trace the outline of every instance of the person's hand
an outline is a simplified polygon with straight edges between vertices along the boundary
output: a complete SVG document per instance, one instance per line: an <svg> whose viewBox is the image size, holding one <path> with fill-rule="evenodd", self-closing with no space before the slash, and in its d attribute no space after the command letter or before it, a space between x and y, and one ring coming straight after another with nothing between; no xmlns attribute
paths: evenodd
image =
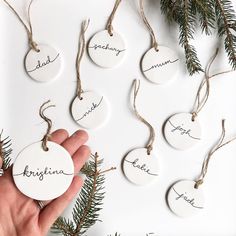
<svg viewBox="0 0 236 236"><path fill-rule="evenodd" d="M75 176L71 185L67 191L60 197L50 202L44 203L47 205L41 211L36 201L29 198L22 194L16 187L13 181L11 168L8 169L0 179L0 236L45 236L54 222L62 213L81 188L83 181L79 176ZM90 149L84 145L88 138L86 131L76 131L70 138L66 130L57 130L52 134L51 141L55 142L61 145L71 154L75 168L75 173L78 173L87 160L90 155Z"/></svg>

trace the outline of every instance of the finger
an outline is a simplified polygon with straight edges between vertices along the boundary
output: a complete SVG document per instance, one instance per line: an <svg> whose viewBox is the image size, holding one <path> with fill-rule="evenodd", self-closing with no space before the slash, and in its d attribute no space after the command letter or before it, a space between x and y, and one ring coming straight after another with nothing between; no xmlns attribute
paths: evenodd
<svg viewBox="0 0 236 236"><path fill-rule="evenodd" d="M84 130L80 130L78 131L77 131L71 136L65 140L62 144L63 147L69 152L71 156L88 140L88 136L87 132L83 131Z"/></svg>
<svg viewBox="0 0 236 236"><path fill-rule="evenodd" d="M89 147L85 145L84 145L80 147L75 153L72 158L73 158L74 166L75 170L75 174L77 174L84 165L87 160L89 159L91 152Z"/></svg>
<svg viewBox="0 0 236 236"><path fill-rule="evenodd" d="M63 212L70 203L72 200L76 195L82 186L83 185L83 181L81 177L75 176L71 185L69 189L61 196L53 201L41 211L39 219L39 223L40 227L45 235L56 220Z"/></svg>
<svg viewBox="0 0 236 236"><path fill-rule="evenodd" d="M68 132L67 131L63 129L59 129L59 130L54 131L51 135L50 141L54 142L58 144L62 144L69 136Z"/></svg>
<svg viewBox="0 0 236 236"><path fill-rule="evenodd" d="M74 168L74 173L77 175L80 170L84 165L87 160L89 159L91 152L89 147L85 145L84 145L80 147L75 153L72 158L73 158ZM47 206L51 202L53 201L43 201L44 206Z"/></svg>

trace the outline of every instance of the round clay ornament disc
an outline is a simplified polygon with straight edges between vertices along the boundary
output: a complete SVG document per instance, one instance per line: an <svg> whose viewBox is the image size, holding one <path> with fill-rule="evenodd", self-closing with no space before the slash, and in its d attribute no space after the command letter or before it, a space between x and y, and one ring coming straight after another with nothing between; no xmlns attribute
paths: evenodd
<svg viewBox="0 0 236 236"><path fill-rule="evenodd" d="M89 92L83 92L82 95L82 99L79 99L77 96L72 103L71 112L74 119L78 124L84 128L88 129L92 129L97 128L101 126L106 123L109 117L109 106L107 101L105 97L97 93L92 91L87 91Z"/></svg>
<svg viewBox="0 0 236 236"><path fill-rule="evenodd" d="M147 153L147 149L145 148L139 148L141 149L136 149L130 152L125 158L123 162L123 169L124 173L128 180L137 185L143 186L151 183L157 179L159 175L159 164L158 159L151 153L149 156Z"/></svg>
<svg viewBox="0 0 236 236"><path fill-rule="evenodd" d="M46 201L54 199L62 195L70 186L74 176L74 167L72 159L69 153L61 146L53 142L46 142L49 149L47 152L42 149L42 142L38 142L31 145L25 148L18 156L13 166L13 178L15 183L17 187L22 193L31 198L37 200Z"/></svg>
<svg viewBox="0 0 236 236"><path fill-rule="evenodd" d="M36 50L31 49L26 56L25 61L25 68L29 76L33 79L39 82L48 82L53 80L58 77L61 71L62 67L62 63L60 54L57 50L50 46L41 44L39 45L38 46L39 52L34 51Z"/></svg>
<svg viewBox="0 0 236 236"><path fill-rule="evenodd" d="M113 31L113 35L111 36L106 29L103 31L99 32L93 36L89 43L88 48L88 52L91 58L94 62L96 64L101 67L106 68L112 68L117 66L121 63L124 58L126 49L126 46L124 41L122 37L117 33Z"/></svg>
<svg viewBox="0 0 236 236"><path fill-rule="evenodd" d="M168 204L170 208L177 216L184 217L189 217L194 215L198 213L203 209L204 209L204 204L205 202L203 193L201 188L196 189L195 187L196 181L191 181L186 180L175 183L170 189L167 198Z"/></svg>
<svg viewBox="0 0 236 236"><path fill-rule="evenodd" d="M201 128L200 124L196 118L195 121L192 121L192 114L188 113L180 113L175 115L174 115L167 120L165 124L164 130L164 134L167 141L171 146L177 149L181 150L185 150L190 148L197 144L201 139Z"/></svg>
<svg viewBox="0 0 236 236"><path fill-rule="evenodd" d="M159 84L164 84L170 81L176 77L177 77L179 70L179 60L178 56L174 51L167 47L162 46L158 46L158 51L154 48L152 48L148 51L147 51L142 60L141 67L143 73L147 79L154 83Z"/></svg>

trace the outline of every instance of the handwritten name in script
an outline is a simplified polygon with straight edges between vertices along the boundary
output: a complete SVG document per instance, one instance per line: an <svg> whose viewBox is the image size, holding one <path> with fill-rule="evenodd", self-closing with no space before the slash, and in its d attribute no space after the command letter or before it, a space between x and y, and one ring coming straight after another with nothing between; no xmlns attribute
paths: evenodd
<svg viewBox="0 0 236 236"><path fill-rule="evenodd" d="M187 129L183 128L183 124L181 125L174 125L170 120L168 121L173 128L172 130L171 128L171 132L174 133L179 132L180 134L180 135L184 136L182 135L186 135L193 139L200 140L200 138L195 137L191 135L192 130L191 129Z"/></svg>
<svg viewBox="0 0 236 236"><path fill-rule="evenodd" d="M29 178L37 178L41 181L43 181L45 177L45 176L62 175L66 175L66 176L70 175L74 175L75 174L70 174L66 173L62 170L52 170L52 168L46 167L41 170L38 167L37 170L30 170L30 167L27 165L26 165L23 172L19 174L14 174L14 176L21 176Z"/></svg>
<svg viewBox="0 0 236 236"><path fill-rule="evenodd" d="M95 45L88 47L93 49L95 50L99 50L97 49L103 50L110 51L115 53L115 56L119 56L120 54L126 50L127 49L122 49L122 50L115 47L110 46L109 44L103 45L97 44L93 44Z"/></svg>
<svg viewBox="0 0 236 236"><path fill-rule="evenodd" d="M100 101L97 103L93 102L91 107L79 118L75 121L79 121L90 115L92 113L100 106L103 100L103 96Z"/></svg>
<svg viewBox="0 0 236 236"><path fill-rule="evenodd" d="M164 62L153 65L149 68L142 71L145 72L143 73L156 69L161 68L170 64L172 64L178 61L180 59L177 59L172 61L170 60L164 61Z"/></svg>
<svg viewBox="0 0 236 236"><path fill-rule="evenodd" d="M38 60L37 63L37 65L35 66L36 67L30 70L27 70L27 72L31 73L37 70L42 69L47 66L51 64L56 61L59 57L60 54L56 54L58 55L53 59L52 60L50 56L47 56L46 60L42 62L43 61Z"/></svg>
<svg viewBox="0 0 236 236"><path fill-rule="evenodd" d="M178 193L175 189L176 188L172 188L176 194L177 195L176 199L177 201L183 199L186 203L195 208L202 209L204 208L199 206L198 207L195 203L195 199L194 198L190 198L188 197L186 192L183 194Z"/></svg>
<svg viewBox="0 0 236 236"><path fill-rule="evenodd" d="M152 173L151 172L150 168L145 164L139 163L139 161L140 163L139 158L137 158L133 161L130 161L125 159L125 162L130 163L133 167L138 169L143 172L149 175L156 176L158 176L158 174Z"/></svg>

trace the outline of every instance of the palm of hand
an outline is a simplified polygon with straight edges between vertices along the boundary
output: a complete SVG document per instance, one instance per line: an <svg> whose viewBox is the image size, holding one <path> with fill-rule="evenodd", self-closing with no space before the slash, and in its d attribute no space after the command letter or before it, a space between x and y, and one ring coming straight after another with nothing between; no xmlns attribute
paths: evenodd
<svg viewBox="0 0 236 236"><path fill-rule="evenodd" d="M3 177L0 177L0 236L42 236L46 235L54 221L59 217L66 207L75 196L81 187L83 182L81 178L77 176L75 176L69 189L60 197L52 201L45 203L46 207L41 211L36 201L25 196L18 190L14 184L10 167L10 169L6 171ZM78 173L90 155L90 151L88 147L83 144L89 139L85 131L78 131L70 137L68 137L68 133L64 130L57 130L52 135L51 141L55 142L61 145L71 154L75 168L75 173Z"/></svg>

